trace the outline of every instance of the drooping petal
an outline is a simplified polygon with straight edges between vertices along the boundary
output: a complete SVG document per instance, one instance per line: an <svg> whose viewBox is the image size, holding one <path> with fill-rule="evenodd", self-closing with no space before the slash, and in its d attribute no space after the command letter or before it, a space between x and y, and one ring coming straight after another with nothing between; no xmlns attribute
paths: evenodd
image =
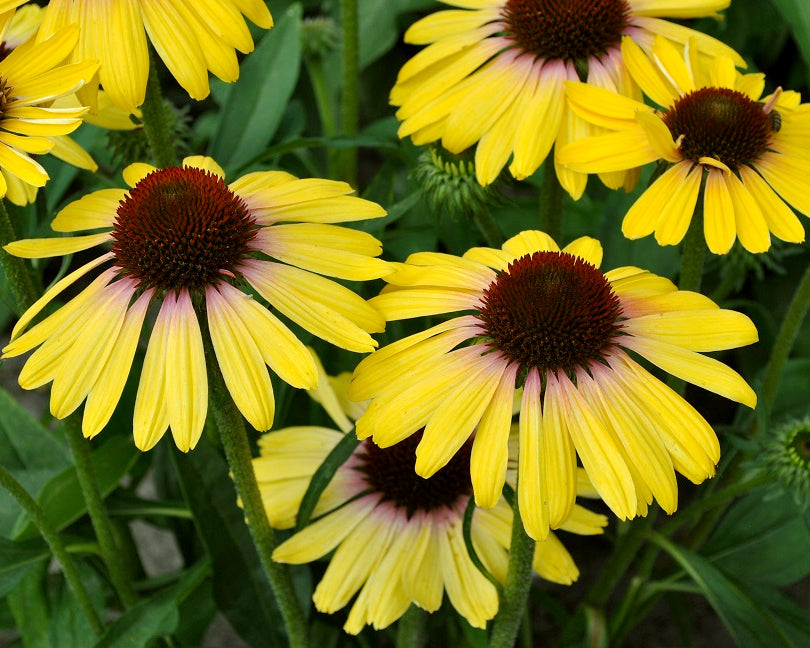
<svg viewBox="0 0 810 648"><path fill-rule="evenodd" d="M176 305L171 308L171 320L167 323L166 342L166 396L170 425L177 447L184 452L194 448L201 436L207 413L208 399L208 384L202 338L198 320L193 308L188 290L180 290L177 298Z"/></svg>

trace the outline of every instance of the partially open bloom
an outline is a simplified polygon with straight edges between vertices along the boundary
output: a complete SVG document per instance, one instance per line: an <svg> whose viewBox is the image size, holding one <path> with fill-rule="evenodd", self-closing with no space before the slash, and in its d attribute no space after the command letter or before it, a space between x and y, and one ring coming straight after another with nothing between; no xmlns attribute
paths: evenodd
<svg viewBox="0 0 810 648"><path fill-rule="evenodd" d="M416 473L428 478L446 464L474 433L470 465L476 503L487 508L497 503L506 475L512 399L517 388L523 387L519 424L519 506L528 533L538 540L567 519L575 498L577 455L599 495L622 520L644 513L654 497L667 513L677 509L676 470L696 484L713 475L720 451L716 433L690 404L642 367L629 351L678 377L753 408L757 397L738 373L700 352L734 348L757 341L757 333L749 317L721 308L700 294L678 290L669 280L632 266L601 273L602 248L596 240L583 236L561 250L542 232L527 230L508 240L501 249L473 248L461 257L437 253L415 253L384 280L392 284L370 302L390 320L463 311L458 316L378 350L358 364L349 394L353 400L374 399L357 423L357 434L387 448L425 428L416 453Z"/></svg>
<svg viewBox="0 0 810 648"><path fill-rule="evenodd" d="M765 81L762 74L739 74L730 58L719 56L707 68L698 63L688 48L685 58L662 38L656 41L650 58L628 38L623 43L624 60L646 95L661 107L660 111L632 99L582 84L568 84L569 103L577 115L614 132L579 140L558 152L559 161L580 172L615 172L656 161L668 166L625 215L621 231L632 240L652 234L661 245L679 244L688 229L703 187L703 227L708 248L719 255L728 252L737 237L748 252L765 252L770 246L770 234L788 242L804 241L804 228L785 201L804 214L810 216L810 104L799 105L799 93L780 91L762 98Z"/></svg>
<svg viewBox="0 0 810 648"><path fill-rule="evenodd" d="M702 52L712 55L724 53L743 66L744 62L733 50L712 38L661 18L690 18L710 15L728 6L730 0L566 0L442 0L465 10L440 11L419 21L406 32L405 42L427 46L402 67L390 98L402 123L398 135L411 137L419 145L440 140L443 147L457 154L474 145L477 177L482 184L492 183L510 159L509 170L519 180L531 175L546 158L555 142L557 149L596 130L568 108L563 82L579 80L640 99L638 87L627 71L620 46L624 35L648 50L658 34L681 46L693 37ZM560 165L555 158L556 175L564 188L577 199L583 193L588 176ZM613 187L634 182L638 174L621 172L605 178Z"/></svg>
<svg viewBox="0 0 810 648"><path fill-rule="evenodd" d="M204 312L218 365L235 403L251 425L263 431L271 426L274 413L273 391L266 365L291 386L310 389L317 384L316 368L308 351L290 330L253 295L254 291L279 311L310 332L342 348L368 353L377 345L368 333L384 330L382 317L355 293L319 274L351 280L375 279L389 272L387 264L376 258L382 247L372 235L333 224L384 215L378 204L345 195L352 191L346 183L316 179L299 179L280 171L250 173L226 186L222 169L209 157L186 158L182 166L159 169L140 163L125 168L124 177L130 189L102 189L68 205L55 218L51 227L58 232L102 230L88 235L17 241L4 247L9 253L30 258L59 256L111 243L111 249L58 281L21 317L2 356L16 356L37 347L20 372L19 384L28 390L53 381L50 412L59 419L69 415L86 399L82 431L90 438L106 425L122 393L150 303L160 305L146 352L135 404L134 435L138 448L151 449L170 426L177 446L186 452L199 441L207 411L208 386L199 313ZM104 265L109 267L63 307L25 332L31 322L53 298L84 275Z"/></svg>
<svg viewBox="0 0 810 648"><path fill-rule="evenodd" d="M245 53L252 51L254 44L243 15L261 28L271 28L273 21L264 0L162 0L158 2L147 0L50 0L38 38L45 38L64 25L77 24L81 29L83 39L72 60L92 57L100 61L99 80L114 104L127 111L143 104L149 69L147 34L152 45L173 76L193 99L201 100L209 95L208 70L223 81L234 82L238 77L240 70L235 50Z"/></svg>
<svg viewBox="0 0 810 648"><path fill-rule="evenodd" d="M279 562L310 563L336 550L312 598L317 609L330 614L344 607L359 591L343 629L355 635L367 625L382 629L400 618L412 603L431 612L439 609L445 591L452 606L475 627L484 627L499 609L497 591L471 559L463 532L464 515L472 495L469 466L471 442L467 442L447 464L428 480L414 473L415 449L420 433L391 447L382 449L369 440L363 441L339 469L321 495L314 511L315 521L280 545L272 555ZM294 527L299 506L313 474L345 433L321 427L295 427L265 434L259 442L261 454L253 463L271 525L280 528ZM505 582L513 513L504 499L499 499L490 510L474 507L470 527L471 543L481 564L498 582ZM561 541L553 534L536 545L533 565L543 579L570 585L580 573ZM576 505L562 528L578 534L599 534L607 523L605 518ZM348 374L336 378L337 391L346 391ZM592 490L583 474L580 489L586 495ZM514 464L508 477L514 484ZM363 411L356 405L354 415Z"/></svg>
<svg viewBox="0 0 810 648"><path fill-rule="evenodd" d="M23 42L30 34L32 14L37 8L33 7L0 15L0 159L0 196L20 205L33 201L37 188L45 185L49 174L31 155L50 153L80 167L96 169L91 157L66 136L80 126L87 108L83 106L55 107L54 100L73 94L91 80L99 65L93 60L66 65L62 64L74 50L79 38L79 30L74 26L60 30L43 42L37 43L32 39Z"/></svg>

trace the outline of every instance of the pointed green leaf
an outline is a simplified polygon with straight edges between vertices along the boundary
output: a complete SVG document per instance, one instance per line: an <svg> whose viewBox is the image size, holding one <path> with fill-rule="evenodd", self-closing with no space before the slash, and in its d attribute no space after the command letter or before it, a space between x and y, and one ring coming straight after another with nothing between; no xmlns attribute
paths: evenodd
<svg viewBox="0 0 810 648"><path fill-rule="evenodd" d="M723 571L747 582L755 582L777 586L784 586L797 582L810 574L810 531L801 511L790 494L775 496L770 492L760 490L750 494L735 505L725 516L701 552Z"/></svg>
<svg viewBox="0 0 810 648"><path fill-rule="evenodd" d="M256 48L241 65L239 82L227 87L227 98L221 111L222 115L209 154L231 172L262 152L274 136L298 79L301 59L301 6L295 3L278 19L274 28L265 34Z"/></svg>
<svg viewBox="0 0 810 648"><path fill-rule="evenodd" d="M752 598L748 592L749 588L743 585L716 567L707 559L674 544L659 534L654 535L655 542L660 546L677 562L699 587L722 621L737 644L746 648L790 648L794 646L790 638L790 632L779 618L771 613Z"/></svg>
<svg viewBox="0 0 810 648"><path fill-rule="evenodd" d="M7 391L0 388L0 462L22 485L32 497L37 498L45 485L52 479L71 465L71 459L66 447L28 413ZM0 488L0 536L11 538L14 528L27 518L13 498Z"/></svg>
<svg viewBox="0 0 810 648"><path fill-rule="evenodd" d="M86 513L86 507L75 469L71 466L54 477L45 485L37 499L47 517L58 530L64 528ZM91 454L92 462L102 495L105 496L112 492L140 455L129 433L108 436ZM38 535L36 528L26 517L21 519L14 530L14 539L26 539Z"/></svg>
<svg viewBox="0 0 810 648"><path fill-rule="evenodd" d="M172 454L181 486L203 543L212 561L214 594L218 607L243 639L256 648L283 643L283 623L247 528L242 510L237 506L237 496L224 460L207 442L201 442L192 453L184 454L177 452Z"/></svg>
<svg viewBox="0 0 810 648"><path fill-rule="evenodd" d="M204 559L186 571L177 585L150 597L129 610L111 625L100 641L96 644L96 648L139 648L148 644L153 639L173 633L179 623L179 606L203 581L210 573L210 562Z"/></svg>

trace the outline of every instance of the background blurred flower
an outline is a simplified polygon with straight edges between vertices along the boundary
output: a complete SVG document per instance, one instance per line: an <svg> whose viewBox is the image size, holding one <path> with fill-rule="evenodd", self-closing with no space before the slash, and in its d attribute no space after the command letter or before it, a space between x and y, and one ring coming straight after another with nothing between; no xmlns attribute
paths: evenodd
<svg viewBox="0 0 810 648"><path fill-rule="evenodd" d="M416 145L440 140L444 148L457 154L474 145L477 179L484 185L492 183L510 159L509 171L520 180L532 174L546 158L554 143L558 148L589 134L594 128L568 109L563 82L582 79L597 87L609 89L631 97L640 97L638 88L627 70L620 47L623 34L648 49L658 34L682 46L691 37L702 52L712 55L726 54L741 66L744 60L730 48L709 36L661 19L707 16L730 5L728 0L685 0L663 3L646 0L490 0L449 0L445 3L472 10L439 11L415 23L405 34L405 42L427 46L402 67L390 98L392 104L399 107L400 137L411 136ZM560 165L555 159L556 174L563 187L576 199L584 192L587 176ZM634 182L637 176L622 172L606 178L612 187Z"/></svg>
<svg viewBox="0 0 810 648"><path fill-rule="evenodd" d="M577 454L597 492L622 520L645 512L653 498L670 514L677 506L676 470L696 484L713 475L721 450L712 428L690 404L638 364L627 352L632 351L671 374L753 408L756 394L735 371L700 352L733 348L757 341L757 331L746 315L718 308L711 300L696 293L677 290L671 281L635 267L621 267L604 274L598 270L602 255L601 244L586 236L560 250L543 232L527 230L506 241L502 249L472 248L462 258L433 252L415 253L384 280L392 284L370 302L390 320L464 311L469 312L388 345L363 360L356 369L349 395L353 400L375 398L357 424L357 434L387 448L424 428L414 464L418 474L427 478L444 466L475 432L470 462L477 504L490 508L499 498L505 479L514 392L522 385L518 494L521 515L529 535L540 540L567 519L575 499Z"/></svg>
<svg viewBox="0 0 810 648"><path fill-rule="evenodd" d="M149 450L170 426L177 446L186 452L199 441L207 411L208 389L199 312L205 312L216 358L231 395L245 418L257 429L269 429L274 417L273 390L265 364L293 387L310 388L316 386L316 370L307 349L279 319L252 297L254 291L306 330L342 348L368 352L377 345L368 333L383 331L384 319L355 293L319 274L351 280L375 279L389 272L387 263L375 258L382 248L372 235L332 224L382 216L385 212L377 204L346 195L352 191L346 183L316 179L298 179L282 171L253 172L226 186L222 169L210 157L185 158L183 166L158 169L146 164L132 164L123 173L131 189L106 189L89 194L60 211L51 225L55 231L104 230L90 235L18 241L5 246L10 253L29 258L56 257L112 242L112 249L61 279L22 316L2 357L19 355L39 346L20 372L19 383L28 390L52 381L51 411L58 419L67 416L86 399L82 429L88 438L106 426L124 387L147 310L152 301L161 304L147 349L135 404L134 434L137 447ZM112 264L71 301L25 333L25 329L53 298L85 274L105 264Z"/></svg>
<svg viewBox="0 0 810 648"><path fill-rule="evenodd" d="M625 215L621 231L631 240L652 234L661 245L679 244L688 229L703 187L703 210L705 239L711 252L725 254L737 238L749 252L765 252L770 246L770 233L791 243L804 241L804 228L785 200L805 215L810 215L810 177L807 170L810 159L810 104L801 104L798 93L780 91L762 98L765 81L763 74L739 75L731 59L720 56L704 70L689 49L684 59L665 39L657 39L650 57L628 38L623 43L624 60L646 95L664 109L659 113L642 103L585 84L567 84L571 108L584 119L615 132L580 140L559 151L558 160L573 169L587 173L620 171L658 160L670 165Z"/></svg>

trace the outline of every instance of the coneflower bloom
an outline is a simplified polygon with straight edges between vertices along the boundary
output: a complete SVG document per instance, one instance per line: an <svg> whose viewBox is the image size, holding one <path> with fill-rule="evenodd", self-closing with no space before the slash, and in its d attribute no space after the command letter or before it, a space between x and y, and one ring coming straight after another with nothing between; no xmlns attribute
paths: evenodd
<svg viewBox="0 0 810 648"><path fill-rule="evenodd" d="M620 48L623 35L649 50L658 34L681 46L693 37L701 51L708 55L727 54L740 66L745 63L734 51L717 40L661 18L690 18L710 15L728 6L731 0L676 0L664 3L647 0L443 0L447 4L464 8L438 12L415 23L405 34L405 42L427 46L402 67L390 98L402 123L398 134L420 145L439 140L445 149L457 154L476 144L475 159L478 180L485 185L494 181L510 159L509 170L518 180L528 177L542 164L554 144L558 148L591 133L595 129L567 107L564 82L578 80L640 99L639 89L628 73ZM566 168L555 161L557 177L564 188L576 199L583 193L588 176ZM638 176L622 172L604 176L603 180L613 187L633 184Z"/></svg>
<svg viewBox="0 0 810 648"><path fill-rule="evenodd" d="M143 104L149 69L148 34L150 42L170 72L193 99L200 100L209 95L208 71L224 81L233 82L238 78L239 70L236 50L245 53L253 51L254 43L243 15L259 27L270 28L274 22L264 0L162 0L158 2L147 0L51 0L46 9L46 16L37 38L44 38L66 24L77 24L82 30L81 44L73 56L73 61L91 57L100 61L99 81L114 104L127 111Z"/></svg>
<svg viewBox="0 0 810 648"><path fill-rule="evenodd" d="M656 40L651 58L629 39L625 39L622 49L625 62L646 95L662 108L658 111L637 101L582 84L568 84L569 104L581 117L613 132L580 140L559 151L558 160L579 172L616 172L659 160L668 167L627 212L621 229L632 240L652 234L661 245L679 244L688 229L703 187L702 209L706 244L713 253L725 254L737 239L749 252L765 252L770 246L770 234L788 242L804 241L804 228L785 201L804 214L810 216L810 178L807 152L810 148L810 104L799 104L799 94L780 90L763 98L764 74L739 74L731 59L719 55L709 67L700 65L689 48L684 57L663 39Z"/></svg>
<svg viewBox="0 0 810 648"><path fill-rule="evenodd" d="M199 314L204 312L216 359L234 401L249 423L261 431L270 428L274 413L273 391L266 365L291 386L312 389L318 381L314 362L304 345L253 293L313 334L343 348L367 353L377 345L368 333L383 331L384 319L357 294L320 274L351 280L374 279L390 271L386 263L374 257L382 251L378 241L366 233L333 224L384 215L377 204L348 195L352 189L346 183L316 179L299 179L281 171L253 172L226 186L222 169L210 158L190 157L180 166L161 169L138 163L125 168L124 177L130 189L102 189L73 202L57 214L51 226L57 232L102 231L79 236L17 241L4 248L13 255L31 258L59 256L111 243L110 249L57 282L19 319L2 357L16 356L38 347L24 365L18 382L30 390L52 381L51 414L62 419L84 402L83 431L89 438L103 429L118 402L131 366L146 313L152 303L159 307L149 339L134 410L134 439L139 449L151 449L170 426L176 445L184 452L194 447L200 437L207 412L208 384ZM107 266L85 289L54 313L25 332L29 324L53 298L85 274Z"/></svg>
<svg viewBox="0 0 810 648"><path fill-rule="evenodd" d="M690 404L637 363L635 354L675 376L753 408L757 397L738 373L700 352L734 348L757 341L755 326L744 314L722 309L701 294L679 290L668 280L636 267L621 267L604 274L598 269L603 251L598 241L584 236L561 250L544 232L525 231L508 240L501 249L473 248L461 257L436 253L416 253L384 279L392 285L370 301L389 320L460 312L456 317L380 349L357 365L349 396L355 400L374 398L357 425L358 438L372 437L382 447L394 445L425 428L416 453L416 473L428 478L446 464L474 433L470 466L477 504L489 508L499 499L506 473L512 402L517 387L523 388L519 420L519 508L528 533L538 540L567 519L575 498L577 455L599 495L622 520L645 512L653 497L667 513L677 509L676 470L697 484L713 474L721 451L713 429Z"/></svg>
<svg viewBox="0 0 810 648"><path fill-rule="evenodd" d="M279 561L299 564L314 561L336 550L312 597L317 610L331 614L348 605L357 593L343 629L354 635L368 625L380 630L397 620L412 603L432 613L440 607L445 591L451 604L473 627L484 627L498 610L498 594L492 582L488 580L471 559L463 534L464 513L473 495L469 467L471 442L466 442L445 467L426 480L414 473L415 451L420 433L385 449L365 439L336 473L322 493L314 511L314 521L279 546L272 556ZM293 528L297 514L311 477L345 433L322 427L303 426L271 432L259 439L260 455L253 462L270 523L277 528ZM505 499L499 499L491 509L474 508L469 532L475 554L492 577L501 584L505 581L513 515ZM560 540L552 534L536 545L533 564L541 578L568 585L579 577L576 565ZM576 504L562 529L588 535L601 533L608 520ZM592 489L582 474L581 494L591 494ZM344 392L348 375L336 377ZM514 483L514 467L510 462L509 480ZM362 413L362 406L355 406L349 415ZM328 385L322 376L320 386Z"/></svg>
<svg viewBox="0 0 810 648"><path fill-rule="evenodd" d="M94 169L96 163L67 136L81 125L83 116L89 109L80 105L66 108L54 107L54 100L73 94L91 80L99 66L95 60L63 65L79 41L79 30L74 26L62 29L43 42L36 43L31 39L21 43L30 30L31 11L27 7L17 12L13 11L0 15L0 103L0 196L21 205L32 201L38 187L44 186L48 179L48 173L31 155L51 153L77 166ZM15 20L19 12L23 18Z"/></svg>

